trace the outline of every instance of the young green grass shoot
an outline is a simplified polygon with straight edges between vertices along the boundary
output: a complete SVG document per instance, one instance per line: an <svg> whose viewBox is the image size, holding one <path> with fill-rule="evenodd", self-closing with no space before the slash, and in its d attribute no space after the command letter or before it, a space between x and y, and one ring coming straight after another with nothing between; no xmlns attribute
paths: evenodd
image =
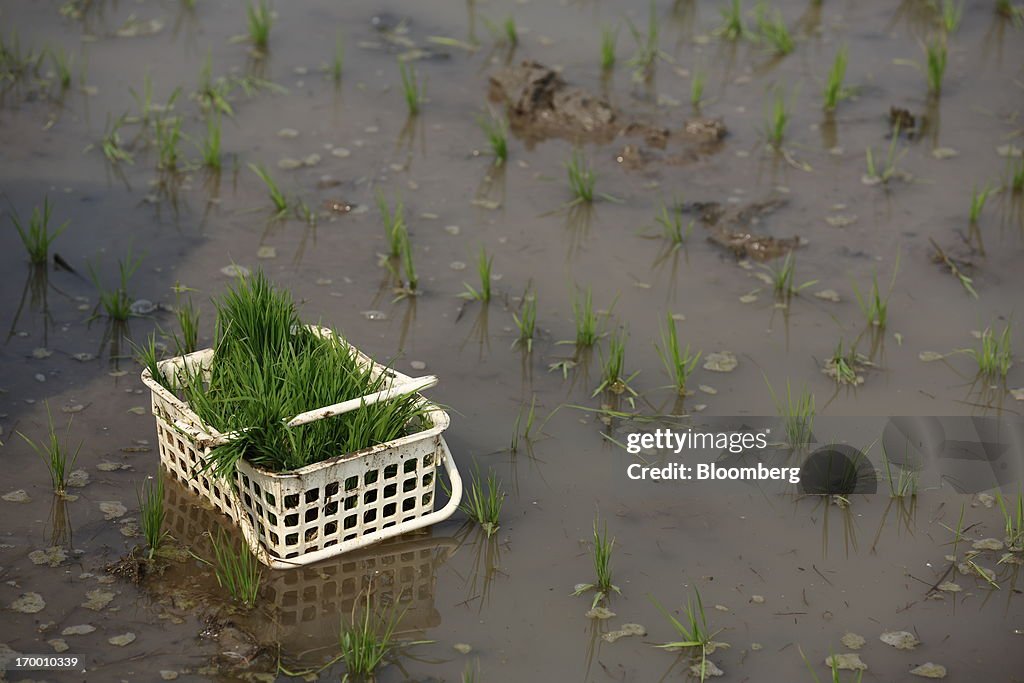
<svg viewBox="0 0 1024 683"><path fill-rule="evenodd" d="M518 336L514 343L524 349L528 353L532 352L533 345L535 334L537 311L537 304L536 295L530 291L524 296L522 302L519 313L513 312L513 319L518 330Z"/></svg>
<svg viewBox="0 0 1024 683"><path fill-rule="evenodd" d="M133 155L125 149L120 136L119 131L126 119L126 115L123 115L116 119L108 119L108 123L103 137L101 141L101 148L106 158L110 163L115 164L126 163L131 165L134 161Z"/></svg>
<svg viewBox="0 0 1024 683"><path fill-rule="evenodd" d="M595 518L593 526L593 544L592 548L595 579L593 583L581 583L576 586L573 595L578 596L591 591L595 592L591 607L593 609L602 601L610 597L612 593L621 593L620 588L612 583L611 558L615 541L614 537L608 540L607 523L604 524L603 529L599 529L599 518Z"/></svg>
<svg viewBox="0 0 1024 683"><path fill-rule="evenodd" d="M419 83L417 73L414 67L407 63L400 60L399 65L403 96L407 105L408 112L410 117L414 117L419 114L424 100L425 86Z"/></svg>
<svg viewBox="0 0 1024 683"><path fill-rule="evenodd" d="M574 290L572 305L573 318L576 332L574 343L577 350L594 347L601 335L599 331L599 317L594 308L593 303L592 291L589 286L584 292Z"/></svg>
<svg viewBox="0 0 1024 683"><path fill-rule="evenodd" d="M691 106L695 109L699 109L703 100L706 83L706 74L703 70L695 69L692 74L690 94L690 98Z"/></svg>
<svg viewBox="0 0 1024 683"><path fill-rule="evenodd" d="M344 46L340 31L336 38L334 50L330 67L330 73L333 80L336 84L340 84L343 76L344 56Z"/></svg>
<svg viewBox="0 0 1024 683"><path fill-rule="evenodd" d="M673 248L677 248L683 246L693 232L694 221L685 222L681 210L676 206L670 206L662 202L660 213L655 218L655 222L661 229L663 235Z"/></svg>
<svg viewBox="0 0 1024 683"><path fill-rule="evenodd" d="M591 396L595 397L604 391L617 395L627 392L633 396L638 394L628 385L639 373L639 371L627 376L625 370L626 335L622 330L618 330L609 337L607 356L602 353L602 380Z"/></svg>
<svg viewBox="0 0 1024 683"><path fill-rule="evenodd" d="M374 673L397 644L394 634L404 614L404 610L399 612L397 606L393 606L389 615L375 615L371 606L372 602L368 597L366 601L356 600L349 621L342 619L338 639L341 656L345 664L346 672L342 679L345 683L357 681L375 681ZM356 616L356 607L362 605L362 615Z"/></svg>
<svg viewBox="0 0 1024 683"><path fill-rule="evenodd" d="M823 94L824 108L828 111L834 110L839 103L850 96L849 90L844 87L844 83L848 64L848 52L845 44L837 49L826 83Z"/></svg>
<svg viewBox="0 0 1024 683"><path fill-rule="evenodd" d="M928 84L929 94L933 97L938 97L942 93L944 75L947 67L947 48L944 40L938 39L930 42L925 45L926 58L926 75Z"/></svg>
<svg viewBox="0 0 1024 683"><path fill-rule="evenodd" d="M259 594L262 571L258 561L242 540L237 546L229 535L219 528L216 536L211 535L214 557L213 568L219 585L237 602L245 608L252 608L255 604Z"/></svg>
<svg viewBox="0 0 1024 683"><path fill-rule="evenodd" d="M478 119L479 124L486 137L495 165L500 165L506 163L508 156L508 132L506 122L502 119L493 115L486 118L482 117Z"/></svg>
<svg viewBox="0 0 1024 683"><path fill-rule="evenodd" d="M211 112L207 117L207 132L201 143L200 148L203 164L205 167L218 172L222 166L221 153L221 114Z"/></svg>
<svg viewBox="0 0 1024 683"><path fill-rule="evenodd" d="M494 472L489 472L486 479L482 478L478 467L476 467L475 475L465 493L463 501L459 507L468 518L479 525L490 538L499 528L500 513L506 496Z"/></svg>
<svg viewBox="0 0 1024 683"><path fill-rule="evenodd" d="M734 41L741 39L746 36L747 32L744 22L742 4L741 0L728 0L728 4L721 8L722 22L721 26L716 30L716 34L727 40Z"/></svg>
<svg viewBox="0 0 1024 683"><path fill-rule="evenodd" d="M141 527L148 551L147 558L152 561L170 532L164 530L166 513L164 505L164 488L163 471L161 467L158 472L156 477L145 481L141 489L137 494L140 509Z"/></svg>
<svg viewBox="0 0 1024 683"><path fill-rule="evenodd" d="M273 22L273 13L267 0L256 0L256 2L247 2L246 13L249 39L253 46L262 52L266 52L269 45L269 37Z"/></svg>
<svg viewBox="0 0 1024 683"><path fill-rule="evenodd" d="M387 255L388 259L397 259L401 257L403 243L407 230L405 222L404 203L400 197L396 197L393 209L389 204L383 192L378 190L376 194L376 202L383 222L388 249Z"/></svg>
<svg viewBox="0 0 1024 683"><path fill-rule="evenodd" d="M633 80L640 82L646 81L651 77L657 58L668 58L659 48L659 23L655 4L652 0L650 4L649 14L648 29L646 33L639 30L632 22L627 19L627 24L634 38L636 45L634 53L628 61L628 65L633 68Z"/></svg>
<svg viewBox="0 0 1024 683"><path fill-rule="evenodd" d="M1001 492L997 490L996 497L1004 522L1005 541L1009 548L1020 548L1024 543L1024 494L1019 493L1016 498L1016 504L1005 499Z"/></svg>
<svg viewBox="0 0 1024 683"><path fill-rule="evenodd" d="M776 9L770 13L764 2L758 2L755 8L755 21L760 38L767 43L775 54L782 56L790 54L795 49L795 43L784 20L780 11Z"/></svg>
<svg viewBox="0 0 1024 683"><path fill-rule="evenodd" d="M819 280L812 280L797 284L795 278L795 260L794 251L790 250L780 267L764 266L768 273L771 280L774 294L778 299L787 300L801 291L816 284Z"/></svg>
<svg viewBox="0 0 1024 683"><path fill-rule="evenodd" d="M898 250L888 290L885 295L882 295L878 280L877 270L873 271L871 290L863 295L855 283L851 283L859 307L868 324L880 330L885 329L888 318L888 303L895 285L896 278L898 273L900 260L900 254Z"/></svg>
<svg viewBox="0 0 1024 683"><path fill-rule="evenodd" d="M652 602L663 615L667 618L679 637L679 640L658 645L656 647L668 650L692 650L699 658L697 669L703 682L707 673L706 658L718 648L726 645L713 641L718 631L712 632L709 626L699 590L694 588L694 598L688 599L684 609L685 623L681 622L652 597Z"/></svg>
<svg viewBox="0 0 1024 683"><path fill-rule="evenodd" d="M477 264L477 270L480 282L480 288L476 289L468 283L464 283L465 290L460 296L467 299L479 301L483 303L490 302L492 294L492 279L491 275L493 255L488 256L485 249L481 246L478 257Z"/></svg>
<svg viewBox="0 0 1024 683"><path fill-rule="evenodd" d="M26 228L17 212L12 210L10 217L18 233L30 261L34 265L44 265L48 262L50 248L54 241L62 234L69 224L67 221L52 230L50 226L52 207L47 197L44 198L42 207L34 207Z"/></svg>
<svg viewBox="0 0 1024 683"><path fill-rule="evenodd" d="M996 334L991 327L985 329L981 334L979 347L975 349L964 349L963 352L971 356L976 362L979 376L990 381L1005 379L1012 364L1012 347L1010 326L1006 324L1001 334Z"/></svg>
<svg viewBox="0 0 1024 683"><path fill-rule="evenodd" d="M904 148L898 155L896 151L899 138L899 125L893 127L893 129L886 155L880 167L876 161L873 151L870 146L866 148L866 173L861 182L868 185L887 184L897 174L898 170L896 165L900 158L907 152Z"/></svg>
<svg viewBox="0 0 1024 683"><path fill-rule="evenodd" d="M815 401L814 396L805 386L798 395L794 395L789 378L786 382L786 392L784 397L777 396L771 385L765 377L767 384L778 414L782 418L788 445L795 449L803 447L809 442L812 431L815 414Z"/></svg>
<svg viewBox="0 0 1024 683"><path fill-rule="evenodd" d="M131 306L133 299L129 293L129 281L141 264L142 257L134 257L130 248L126 256L118 260L118 283L112 290L104 287L93 264L89 264L90 276L99 294L99 302L97 308L102 308L107 317L116 321L126 321L132 315Z"/></svg>
<svg viewBox="0 0 1024 683"><path fill-rule="evenodd" d="M977 225L983 210L989 197L997 191L997 188L985 186L980 192L976 186L973 190L970 203L969 216L970 225Z"/></svg>
<svg viewBox="0 0 1024 683"><path fill-rule="evenodd" d="M790 114L787 107L784 91L780 88L775 88L770 107L767 111L766 130L766 136L770 145L778 149L781 145L790 121Z"/></svg>
<svg viewBox="0 0 1024 683"><path fill-rule="evenodd" d="M618 32L618 27L614 28L606 27L602 27L601 38L601 57L600 64L603 72L608 72L614 67L616 60L616 47Z"/></svg>
<svg viewBox="0 0 1024 683"><path fill-rule="evenodd" d="M688 380L701 356L701 350L692 355L689 344L683 350L679 341L676 322L671 313L666 315L666 327L662 332L662 346L654 345L672 381L677 394L682 397L686 395Z"/></svg>
<svg viewBox="0 0 1024 683"><path fill-rule="evenodd" d="M264 166L251 163L248 166L252 172L256 174L264 184L267 190L270 199L277 211L277 215L280 216L286 213L289 207L289 202L273 178Z"/></svg>
<svg viewBox="0 0 1024 683"><path fill-rule="evenodd" d="M67 490L68 478L81 450L82 442L72 451L69 445L70 430L73 420L69 419L63 443L58 436L48 402L47 405L48 427L46 440L37 442L18 431L19 436L37 453L47 466L53 492L59 496L64 496Z"/></svg>
<svg viewBox="0 0 1024 683"><path fill-rule="evenodd" d="M964 1L948 0L943 0L941 8L941 24L946 34L951 34L956 32L962 20L964 9Z"/></svg>

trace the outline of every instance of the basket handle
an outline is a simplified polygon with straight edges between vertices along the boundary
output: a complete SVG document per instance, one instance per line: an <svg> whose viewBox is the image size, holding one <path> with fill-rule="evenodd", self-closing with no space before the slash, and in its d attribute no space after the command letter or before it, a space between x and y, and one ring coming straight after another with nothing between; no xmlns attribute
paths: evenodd
<svg viewBox="0 0 1024 683"><path fill-rule="evenodd" d="M317 420L342 414L370 405L427 389L437 384L439 380L436 376L431 375L409 380L400 384L391 383L388 388L365 396L304 412L293 417L284 424L288 427L294 427L309 423ZM196 439L201 447L214 447L226 444L239 436L241 432L234 431L214 437Z"/></svg>

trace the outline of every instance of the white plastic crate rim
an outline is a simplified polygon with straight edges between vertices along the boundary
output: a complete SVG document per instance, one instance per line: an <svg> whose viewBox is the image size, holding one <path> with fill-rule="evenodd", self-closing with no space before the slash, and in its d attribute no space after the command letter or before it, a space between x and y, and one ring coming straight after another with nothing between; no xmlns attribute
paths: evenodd
<svg viewBox="0 0 1024 683"><path fill-rule="evenodd" d="M429 425L424 430L353 453L345 454L289 472L270 472L242 460L237 463L234 481L237 491L206 468L209 449L232 438L203 423L188 405L153 379L147 368L141 377L152 393L152 409L156 418L161 464L195 494L202 496L235 522L255 556L272 568L288 568L311 563L445 520L456 510L462 495L462 481L442 434L449 424L448 414L421 396ZM413 379L377 363L349 345L361 366L370 368L374 379L385 373L390 380L384 392L304 413L290 420L290 426L327 418L368 403L415 391L433 384L434 378ZM214 350L208 349L159 362L159 370L172 381L182 368L208 372ZM450 498L442 509L434 511L436 479L442 464L450 480ZM313 332L333 337L331 330L313 327Z"/></svg>

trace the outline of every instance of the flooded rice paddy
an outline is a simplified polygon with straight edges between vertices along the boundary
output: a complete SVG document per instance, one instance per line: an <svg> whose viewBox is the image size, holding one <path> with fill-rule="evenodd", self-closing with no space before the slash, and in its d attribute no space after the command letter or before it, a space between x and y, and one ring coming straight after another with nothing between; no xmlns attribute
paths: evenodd
<svg viewBox="0 0 1024 683"><path fill-rule="evenodd" d="M659 605L682 622L698 590L715 646L703 670L726 681L831 681L825 657L842 656L842 681L911 681L942 674L950 681L1024 681L1021 559L995 494L1014 504L1021 493L1024 372L1009 345L1020 345L1024 198L1013 178L1023 176L1024 34L1019 8L999 2L774 2L759 16L752 2L742 3L743 35L730 40L719 2L423 2L275 3L266 48L250 30L243 1L0 1L0 280L4 344L0 350L0 605L0 657L7 680L271 680L340 678L338 630L368 591L403 614L378 681L662 681L694 677L695 654L655 648L681 638ZM447 441L466 482L494 473L506 494L497 532L490 536L462 512L429 529L296 570L264 571L255 607L244 610L225 593L209 564L212 538L229 522L171 479L163 490L167 542L157 564L146 562L138 490L160 467L154 422L133 347L151 335L171 353L180 305L190 296L200 311L199 349L213 341L213 305L239 273L260 269L302 302L302 318L337 328L362 351L408 374L442 378L427 394L450 411ZM815 443L846 443L867 452L878 479L841 496L809 495L779 483L633 481L626 466L717 458L715 454L628 453L624 445L633 432L730 424L771 429L773 458L798 465L805 454L782 448L787 382L793 399L813 394ZM890 481L879 448L888 416L960 418L1002 449L956 454L948 422L947 450ZM592 611L593 593L573 596L576 585L594 581L592 530L597 516L612 538L613 592ZM50 412L57 437L75 453L66 496L55 496L46 465L20 435L46 442ZM681 399L661 361L667 316L697 359ZM415 278L404 259L391 259L377 196L403 203ZM11 217L26 226L47 200L51 231L68 224L33 266ZM601 336L592 350L576 349L573 308L590 288ZM79 655L85 666L62 672L13 670L16 653ZM822 97L838 49L849 61L835 109L824 111ZM507 127L507 161L497 165L481 119ZM624 342L624 371L598 393L616 340ZM490 301L459 294L481 290L480 249L492 264ZM532 299L537 327L528 345L519 330ZM278 207L252 165L266 170L279 188ZM602 68L602 31L614 44L611 68ZM769 27L776 8L794 44ZM119 296L119 269L137 262Z"/></svg>

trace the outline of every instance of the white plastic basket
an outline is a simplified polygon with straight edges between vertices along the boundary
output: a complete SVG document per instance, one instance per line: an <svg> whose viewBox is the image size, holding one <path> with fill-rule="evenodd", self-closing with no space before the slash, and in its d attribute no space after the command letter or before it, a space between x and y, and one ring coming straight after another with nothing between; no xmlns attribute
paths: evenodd
<svg viewBox="0 0 1024 683"><path fill-rule="evenodd" d="M430 426L422 431L353 453L343 454L287 473L270 472L242 460L236 464L234 487L205 466L211 448L232 438L205 424L184 402L157 382L146 368L141 377L152 393L152 410L156 420L161 462L168 472L233 520L258 560L276 570L305 565L439 522L452 515L461 500L462 481L442 434L450 420L444 411L420 396ZM361 400L370 403L417 391L436 382L434 378L413 379L377 363L351 346L361 366L369 366L374 377L384 374L389 378L384 392L304 413L288 421L291 426L330 417L359 407ZM159 362L163 376L173 379L181 368L207 370L213 357L212 348ZM442 509L434 511L436 478L442 464L450 480L450 498ZM321 335L334 337L329 329L310 328Z"/></svg>

